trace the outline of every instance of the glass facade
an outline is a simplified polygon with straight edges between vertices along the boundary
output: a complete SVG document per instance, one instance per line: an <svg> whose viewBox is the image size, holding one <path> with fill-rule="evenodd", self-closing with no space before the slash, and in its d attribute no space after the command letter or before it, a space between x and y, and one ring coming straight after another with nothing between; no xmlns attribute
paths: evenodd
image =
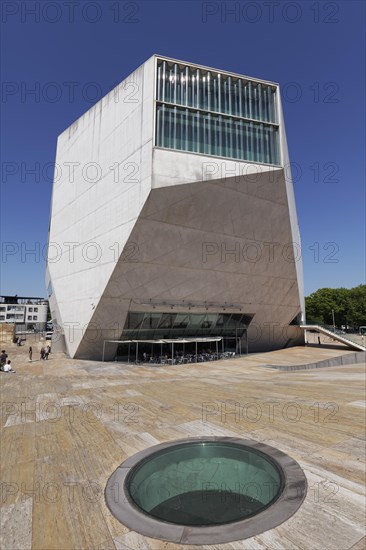
<svg viewBox="0 0 366 550"><path fill-rule="evenodd" d="M160 339L206 337L213 336L236 337L241 337L251 321L252 317L241 313L237 314L229 313L177 313L155 312L129 312L122 335L122 340L151 340Z"/></svg>
<svg viewBox="0 0 366 550"><path fill-rule="evenodd" d="M250 81L240 78L162 60L158 60L157 77L156 145L160 147L271 164L280 164L278 129L276 105L276 90L274 86Z"/></svg>

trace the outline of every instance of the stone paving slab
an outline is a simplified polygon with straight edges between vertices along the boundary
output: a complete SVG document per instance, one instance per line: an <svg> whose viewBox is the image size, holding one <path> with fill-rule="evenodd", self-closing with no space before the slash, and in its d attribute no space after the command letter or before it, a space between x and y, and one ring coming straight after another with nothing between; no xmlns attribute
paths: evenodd
<svg viewBox="0 0 366 550"><path fill-rule="evenodd" d="M244 549L359 550L364 547L365 417L365 369L362 363L295 372L287 372L263 368L265 364L293 365L332 358L352 353L343 348L303 347L196 365L157 367L71 360L63 355L51 354L49 360L28 362L27 347L20 348L7 344L7 351L14 364L16 375L0 374L2 408L1 425L2 518L1 543L4 550L66 550L83 549L94 550L133 549L176 550L182 546L145 537L128 529L111 515L104 502L104 489L108 478L121 462L133 454L157 443L191 436L214 435L249 438L277 447L298 461L308 479L309 489L304 503L294 516L276 528L246 540L220 545L201 547L222 550Z"/></svg>

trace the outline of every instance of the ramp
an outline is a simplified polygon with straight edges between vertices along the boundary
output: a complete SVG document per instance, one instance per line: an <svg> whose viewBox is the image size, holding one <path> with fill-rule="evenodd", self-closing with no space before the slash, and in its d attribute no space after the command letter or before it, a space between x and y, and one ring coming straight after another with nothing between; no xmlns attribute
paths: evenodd
<svg viewBox="0 0 366 550"><path fill-rule="evenodd" d="M339 334L320 325L315 325L308 324L299 326L304 330L309 330L321 333L335 340L348 346L349 347L358 351L366 351L366 347L357 342L353 340L347 335Z"/></svg>

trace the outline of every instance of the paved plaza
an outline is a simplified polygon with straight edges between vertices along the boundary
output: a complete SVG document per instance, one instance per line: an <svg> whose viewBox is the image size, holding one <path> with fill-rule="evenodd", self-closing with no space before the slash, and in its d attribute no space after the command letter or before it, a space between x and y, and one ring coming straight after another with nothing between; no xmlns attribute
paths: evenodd
<svg viewBox="0 0 366 550"><path fill-rule="evenodd" d="M276 528L249 539L205 548L257 550L261 549L308 550L361 550L365 548L364 528L365 506L364 494L365 454L365 372L362 364L288 372L274 369L267 365L299 365L352 353L344 347L327 345L300 347L228 360L180 366L121 365L68 359L62 354L51 354L48 361L40 361L35 350L45 342L33 342L34 361L28 362L29 340L19 349L13 344L5 344L17 374L0 373L2 404L1 466L2 478L1 548L5 550L56 550L167 549L190 548L145 537L129 530L112 516L105 504L104 489L108 478L123 460L137 452L162 442L196 436L232 436L253 439L278 448L299 462L307 477L308 491L304 503L293 517Z"/></svg>

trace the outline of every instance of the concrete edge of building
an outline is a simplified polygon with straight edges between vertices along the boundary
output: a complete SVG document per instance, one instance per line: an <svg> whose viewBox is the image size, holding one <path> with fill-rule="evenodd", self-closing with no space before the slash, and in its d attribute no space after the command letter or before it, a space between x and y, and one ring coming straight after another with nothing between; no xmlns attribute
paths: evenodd
<svg viewBox="0 0 366 550"><path fill-rule="evenodd" d="M290 366L272 365L262 365L266 368L270 368L283 371L296 371L310 369L329 367L342 366L353 364L361 364L366 362L366 352L357 352L350 354L343 355L328 359L311 363Z"/></svg>
<svg viewBox="0 0 366 550"><path fill-rule="evenodd" d="M55 338L52 338L51 342L52 348L52 352L55 353L64 353L68 356L65 338L64 334L62 334Z"/></svg>

